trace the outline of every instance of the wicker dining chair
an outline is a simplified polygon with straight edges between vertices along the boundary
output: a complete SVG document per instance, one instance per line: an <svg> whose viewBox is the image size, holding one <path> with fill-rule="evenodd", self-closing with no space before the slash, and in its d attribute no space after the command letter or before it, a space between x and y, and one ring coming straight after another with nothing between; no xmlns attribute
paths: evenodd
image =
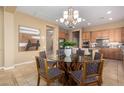
<svg viewBox="0 0 124 93"><path fill-rule="evenodd" d="M83 62L83 69L82 70L74 71L70 72L71 77L73 78L78 85L101 85L102 83L102 78L103 66L104 60L99 60L95 61L95 60L91 62Z"/></svg>
<svg viewBox="0 0 124 93"><path fill-rule="evenodd" d="M38 57L38 56L35 57L36 61L38 74L37 86L39 86L41 77L46 81L47 85L50 85L51 82L53 82L61 76L62 72L62 71L57 68L52 68L48 69L48 63L46 59Z"/></svg>
<svg viewBox="0 0 124 93"><path fill-rule="evenodd" d="M48 67L52 67L57 66L57 64L56 60L49 60L47 61L48 63ZM39 53L39 57L42 58L47 59L47 56L45 51L40 51Z"/></svg>

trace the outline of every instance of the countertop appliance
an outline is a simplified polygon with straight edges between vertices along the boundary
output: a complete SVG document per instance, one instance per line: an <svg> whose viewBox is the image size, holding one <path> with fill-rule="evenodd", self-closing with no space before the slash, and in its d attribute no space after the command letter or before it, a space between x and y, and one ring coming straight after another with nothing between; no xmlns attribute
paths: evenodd
<svg viewBox="0 0 124 93"><path fill-rule="evenodd" d="M86 40L88 41L83 41L83 46L81 47L85 48L89 48L90 44L90 41Z"/></svg>

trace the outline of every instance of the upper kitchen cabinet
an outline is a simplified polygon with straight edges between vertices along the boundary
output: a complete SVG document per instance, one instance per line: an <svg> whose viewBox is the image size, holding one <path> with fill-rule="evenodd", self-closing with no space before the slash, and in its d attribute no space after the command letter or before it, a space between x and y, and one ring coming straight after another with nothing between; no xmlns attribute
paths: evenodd
<svg viewBox="0 0 124 93"><path fill-rule="evenodd" d="M124 28L123 26L121 33L121 40L123 44L124 42Z"/></svg>
<svg viewBox="0 0 124 93"><path fill-rule="evenodd" d="M97 32L91 32L91 42L96 42Z"/></svg>
<svg viewBox="0 0 124 93"><path fill-rule="evenodd" d="M82 35L82 39L85 40L90 40L90 32L83 32Z"/></svg>
<svg viewBox="0 0 124 93"><path fill-rule="evenodd" d="M59 38L66 38L66 33L61 31L59 31Z"/></svg>
<svg viewBox="0 0 124 93"><path fill-rule="evenodd" d="M96 31L95 34L96 34L96 38L101 38L102 36L102 32L100 31Z"/></svg>
<svg viewBox="0 0 124 93"><path fill-rule="evenodd" d="M109 41L112 42L123 42L124 44L124 26L123 28L122 27L118 28L110 29L95 31L89 32L84 32L83 35L83 39L87 40L85 39L90 40L92 41L90 42L96 42L96 39L99 38L109 38Z"/></svg>
<svg viewBox="0 0 124 93"><path fill-rule="evenodd" d="M109 30L109 38L110 42L114 42L114 31L113 30Z"/></svg>
<svg viewBox="0 0 124 93"><path fill-rule="evenodd" d="M117 42L121 42L121 32L122 28L116 28L118 29L114 29L114 41Z"/></svg>
<svg viewBox="0 0 124 93"><path fill-rule="evenodd" d="M113 29L109 30L109 40L112 42L121 42L121 34L122 28L115 28L117 29Z"/></svg>
<svg viewBox="0 0 124 93"><path fill-rule="evenodd" d="M109 31L108 30L104 30L102 31L101 32L101 36L104 38L109 38Z"/></svg>
<svg viewBox="0 0 124 93"><path fill-rule="evenodd" d="M91 33L91 40L92 42L96 42L97 37L98 38L101 38L102 36L102 35L101 31L95 31Z"/></svg>

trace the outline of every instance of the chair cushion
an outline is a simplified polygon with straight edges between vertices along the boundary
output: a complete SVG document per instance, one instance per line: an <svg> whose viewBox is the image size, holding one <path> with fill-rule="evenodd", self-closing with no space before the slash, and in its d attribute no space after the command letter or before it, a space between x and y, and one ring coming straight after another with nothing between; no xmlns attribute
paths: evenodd
<svg viewBox="0 0 124 93"><path fill-rule="evenodd" d="M74 78L79 82L89 83L97 81L97 78L95 77L90 77L88 78L84 81L82 81L83 76L82 78L83 74L82 70L78 70L80 71L75 71L71 72L71 74L73 77Z"/></svg>
<svg viewBox="0 0 124 93"><path fill-rule="evenodd" d="M90 63L92 64L88 64L87 67L87 75L93 74L97 74L98 73L99 63Z"/></svg>
<svg viewBox="0 0 124 93"><path fill-rule="evenodd" d="M62 74L61 72L62 71L57 68L52 68L48 70L48 78L51 79L58 76Z"/></svg>
<svg viewBox="0 0 124 93"><path fill-rule="evenodd" d="M49 68L50 67L55 65L57 62L53 60L49 60L51 61L47 61L48 63Z"/></svg>

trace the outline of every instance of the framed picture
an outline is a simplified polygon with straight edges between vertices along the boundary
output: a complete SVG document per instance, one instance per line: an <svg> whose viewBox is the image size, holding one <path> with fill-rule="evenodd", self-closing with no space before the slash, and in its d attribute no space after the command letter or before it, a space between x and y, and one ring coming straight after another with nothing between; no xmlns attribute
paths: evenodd
<svg viewBox="0 0 124 93"><path fill-rule="evenodd" d="M19 47L19 51L34 51L39 49L40 45L40 30L28 27L24 26L19 26L19 45L18 43Z"/></svg>

